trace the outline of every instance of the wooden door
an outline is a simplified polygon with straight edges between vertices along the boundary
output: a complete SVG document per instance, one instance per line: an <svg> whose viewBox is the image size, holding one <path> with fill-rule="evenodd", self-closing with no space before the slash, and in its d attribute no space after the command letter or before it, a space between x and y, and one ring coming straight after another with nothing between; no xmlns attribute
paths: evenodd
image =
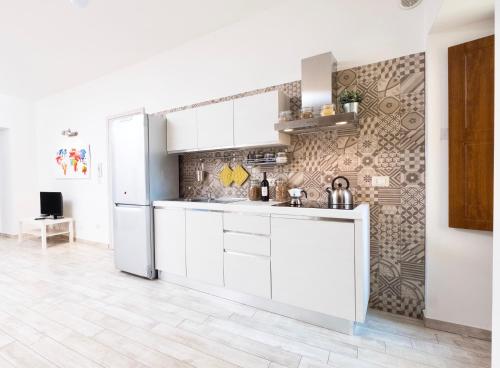
<svg viewBox="0 0 500 368"><path fill-rule="evenodd" d="M449 227L492 231L493 205L493 166L494 92L494 36L491 36L451 47L448 49L449 86Z"/></svg>

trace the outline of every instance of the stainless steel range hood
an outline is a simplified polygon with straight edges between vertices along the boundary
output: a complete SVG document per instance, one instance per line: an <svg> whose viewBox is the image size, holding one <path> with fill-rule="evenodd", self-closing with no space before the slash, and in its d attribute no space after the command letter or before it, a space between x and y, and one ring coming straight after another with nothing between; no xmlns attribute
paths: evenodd
<svg viewBox="0 0 500 368"><path fill-rule="evenodd" d="M331 52L326 53L303 59L302 64L301 97L302 103L302 107L312 107L321 108L322 105L334 103L333 98L333 92L336 87L336 81L334 77L337 70L337 61ZM341 129L350 129L357 128L358 120L356 113L337 113L335 115L323 117L318 117L282 122L275 124L275 130L290 134L300 134L313 132L322 130Z"/></svg>

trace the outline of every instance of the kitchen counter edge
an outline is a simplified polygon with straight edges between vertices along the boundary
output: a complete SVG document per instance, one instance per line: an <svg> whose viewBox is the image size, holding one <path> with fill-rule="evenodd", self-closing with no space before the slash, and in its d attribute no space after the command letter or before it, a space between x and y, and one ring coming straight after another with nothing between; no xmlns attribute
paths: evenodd
<svg viewBox="0 0 500 368"><path fill-rule="evenodd" d="M313 208L280 207L272 205L280 202L270 202L266 203L262 202L243 201L228 203L211 203L195 202L172 200L161 200L152 202L155 208L182 208L196 210L202 210L228 212L238 212L260 214L313 217L358 220L364 220L369 218L369 203L363 203L359 204L352 210L327 209Z"/></svg>

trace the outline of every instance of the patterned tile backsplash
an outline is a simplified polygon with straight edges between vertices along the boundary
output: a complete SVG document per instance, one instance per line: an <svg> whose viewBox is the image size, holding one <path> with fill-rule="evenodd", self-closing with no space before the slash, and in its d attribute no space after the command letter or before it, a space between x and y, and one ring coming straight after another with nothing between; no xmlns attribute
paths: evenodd
<svg viewBox="0 0 500 368"><path fill-rule="evenodd" d="M340 71L335 75L337 88L333 96L337 96L345 89L360 91L365 96L360 106L360 129L355 131L316 133L292 137L292 143L288 150L291 156L288 164L274 169L266 169L271 185L279 178L287 179L289 187L303 187L308 191L309 199L327 201L325 189L336 175L346 176L350 180L356 203L367 202L371 204L371 307L377 309L421 319L424 306L425 242L425 185L424 181L425 165L425 92L424 88L425 54L420 53ZM218 181L218 173L226 162L233 167L245 158L249 150L190 153L180 157L181 194L186 197L205 196L210 192L216 196L247 197L249 181L241 187L232 186L227 188ZM300 109L300 80L247 93L253 94L280 88L290 97L292 111L297 114ZM194 181L195 170L201 158L209 175L201 186ZM389 176L389 187L371 187L371 177L376 176ZM261 179L261 169L247 168L252 178ZM242 96L238 95L207 102L208 103Z"/></svg>

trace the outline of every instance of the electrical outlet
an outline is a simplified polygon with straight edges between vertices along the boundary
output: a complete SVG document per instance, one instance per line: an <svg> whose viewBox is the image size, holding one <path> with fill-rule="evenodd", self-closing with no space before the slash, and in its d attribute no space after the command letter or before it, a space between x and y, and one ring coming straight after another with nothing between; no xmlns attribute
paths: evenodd
<svg viewBox="0 0 500 368"><path fill-rule="evenodd" d="M103 166L102 162L99 162L97 166L98 176L98 178L102 178L103 176Z"/></svg>
<svg viewBox="0 0 500 368"><path fill-rule="evenodd" d="M372 179L372 186L375 187L388 187L389 185L389 177L387 176L373 176Z"/></svg>

